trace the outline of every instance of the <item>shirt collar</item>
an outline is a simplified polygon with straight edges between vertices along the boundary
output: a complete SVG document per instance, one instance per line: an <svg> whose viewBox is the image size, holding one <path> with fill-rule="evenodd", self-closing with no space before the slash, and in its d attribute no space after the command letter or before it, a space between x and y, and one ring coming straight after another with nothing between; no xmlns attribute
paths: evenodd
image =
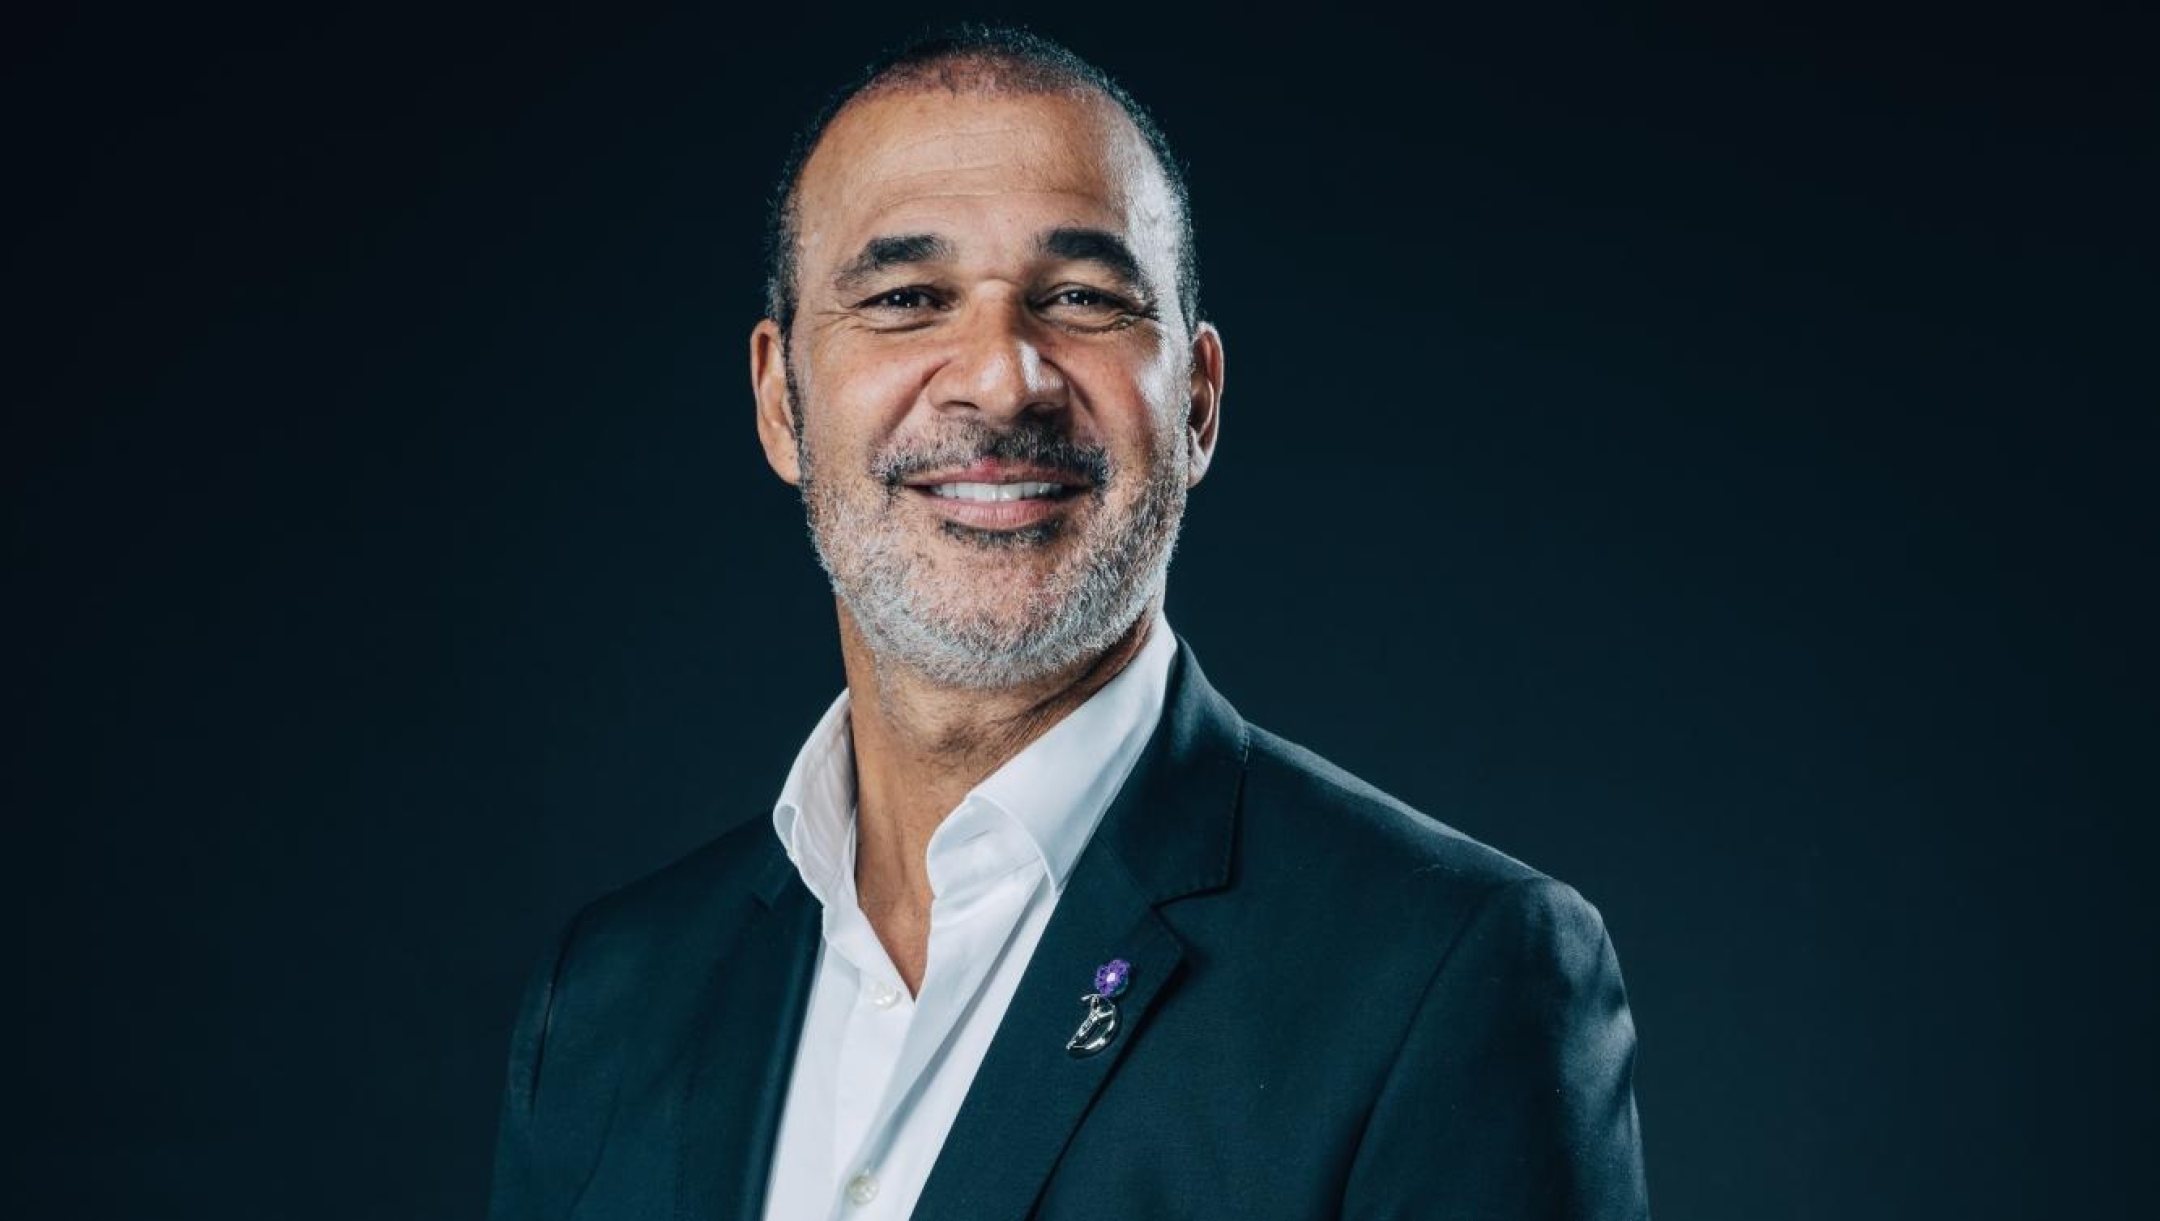
<svg viewBox="0 0 2160 1221"><path fill-rule="evenodd" d="M1041 862L1053 890L1060 893L1103 815L1141 754L1160 717L1177 645L1165 613L1157 611L1142 651L1102 688L972 789L931 837L926 856L932 882L942 900L952 886L968 884L984 871L1010 870L1013 854L1023 851ZM840 691L798 753L773 812L774 831L809 889L827 907L844 894L852 902L856 788L847 690Z"/></svg>

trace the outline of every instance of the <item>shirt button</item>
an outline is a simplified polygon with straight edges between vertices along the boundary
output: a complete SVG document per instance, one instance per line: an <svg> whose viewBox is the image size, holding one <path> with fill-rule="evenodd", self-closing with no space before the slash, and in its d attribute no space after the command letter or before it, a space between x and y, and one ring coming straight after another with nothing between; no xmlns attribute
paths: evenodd
<svg viewBox="0 0 2160 1221"><path fill-rule="evenodd" d="M891 1009L897 1002L899 997L898 990L882 982L875 985L872 991L871 999L874 1006L881 1010Z"/></svg>
<svg viewBox="0 0 2160 1221"><path fill-rule="evenodd" d="M876 1197L878 1190L877 1180L868 1170L856 1174L847 1184L846 1195L851 1202L857 1205L867 1205Z"/></svg>

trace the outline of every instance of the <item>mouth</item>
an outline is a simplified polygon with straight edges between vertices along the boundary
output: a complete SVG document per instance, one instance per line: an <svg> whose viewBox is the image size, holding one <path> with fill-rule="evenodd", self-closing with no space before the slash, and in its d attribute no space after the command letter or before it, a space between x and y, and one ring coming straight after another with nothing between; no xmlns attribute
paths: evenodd
<svg viewBox="0 0 2160 1221"><path fill-rule="evenodd" d="M1040 523L1065 512L1067 504L1093 485L1067 472L1021 464L984 461L963 469L927 473L909 478L903 485L905 491L945 520L982 530L1016 530Z"/></svg>

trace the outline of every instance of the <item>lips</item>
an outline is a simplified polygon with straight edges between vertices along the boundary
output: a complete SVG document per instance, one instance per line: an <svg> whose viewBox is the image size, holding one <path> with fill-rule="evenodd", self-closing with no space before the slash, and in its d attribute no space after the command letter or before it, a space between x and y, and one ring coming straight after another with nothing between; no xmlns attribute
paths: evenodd
<svg viewBox="0 0 2160 1221"><path fill-rule="evenodd" d="M912 487L930 487L941 484L971 483L982 484L1006 484L1036 482L1054 484L1069 490L1089 487L1088 480L1069 471L1037 464L990 459L984 459L963 467L954 467L910 476L903 482Z"/></svg>
<svg viewBox="0 0 2160 1221"><path fill-rule="evenodd" d="M1011 530L1041 522L1064 511L1064 503L1090 484L1068 472L1033 464L983 459L967 466L919 474L904 481L909 493L945 519L980 529Z"/></svg>

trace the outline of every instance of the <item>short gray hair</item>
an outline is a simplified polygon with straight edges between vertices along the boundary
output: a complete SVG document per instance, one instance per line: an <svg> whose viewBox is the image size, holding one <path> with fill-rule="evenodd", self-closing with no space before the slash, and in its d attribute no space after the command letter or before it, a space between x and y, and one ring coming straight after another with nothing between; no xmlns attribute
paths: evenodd
<svg viewBox="0 0 2160 1221"><path fill-rule="evenodd" d="M855 100L909 89L942 88L955 93L1096 94L1115 104L1138 130L1154 156L1168 184L1175 208L1178 245L1176 284L1180 310L1188 332L1198 325L1198 279L1191 205L1183 169L1159 126L1142 106L1106 73L1060 44L1019 27L967 23L916 40L872 62L852 83L835 93L797 135L768 210L766 314L780 326L784 343L792 328L799 301L798 245L800 234L798 190L803 169L832 122Z"/></svg>

